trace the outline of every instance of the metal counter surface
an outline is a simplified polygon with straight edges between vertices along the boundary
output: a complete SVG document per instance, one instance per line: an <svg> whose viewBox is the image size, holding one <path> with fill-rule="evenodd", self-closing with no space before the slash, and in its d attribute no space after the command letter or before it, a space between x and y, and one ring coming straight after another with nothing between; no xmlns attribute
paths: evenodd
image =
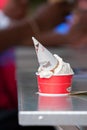
<svg viewBox="0 0 87 130"><path fill-rule="evenodd" d="M25 63L22 56L20 55L19 57L17 56L17 74L18 92L18 112L19 124L24 126L39 125L50 125L54 126L59 125L75 125L86 126L87 124L87 95L77 95L69 96L71 95L63 96L59 96L55 97L49 96L42 96L36 93L38 92L37 81L36 77L35 72L37 68L37 60L32 50L30 49L28 57ZM72 91L83 90L87 90L87 77L85 76L84 78L80 77L78 75L73 78ZM29 62L28 64L28 59L29 57ZM19 52L17 52L17 55L18 55ZM22 57L22 60L19 59L21 59L20 57ZM33 65L31 63L32 61ZM30 60L31 58L31 62Z"/></svg>

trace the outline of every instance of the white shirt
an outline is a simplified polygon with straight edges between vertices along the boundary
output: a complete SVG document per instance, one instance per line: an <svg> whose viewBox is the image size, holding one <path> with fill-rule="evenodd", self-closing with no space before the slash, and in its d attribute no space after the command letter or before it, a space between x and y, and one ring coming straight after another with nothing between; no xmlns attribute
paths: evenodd
<svg viewBox="0 0 87 130"><path fill-rule="evenodd" d="M0 65L6 65L14 62L14 55L13 48L12 48L8 50L3 52L0 56ZM0 12L0 29L4 29L8 27L12 24L12 20L7 16L5 14L1 9ZM2 42L2 44L3 44L3 43Z"/></svg>
<svg viewBox="0 0 87 130"><path fill-rule="evenodd" d="M0 29L3 29L8 27L9 25L10 27L11 21L11 20L8 16L7 17L1 9L0 12Z"/></svg>

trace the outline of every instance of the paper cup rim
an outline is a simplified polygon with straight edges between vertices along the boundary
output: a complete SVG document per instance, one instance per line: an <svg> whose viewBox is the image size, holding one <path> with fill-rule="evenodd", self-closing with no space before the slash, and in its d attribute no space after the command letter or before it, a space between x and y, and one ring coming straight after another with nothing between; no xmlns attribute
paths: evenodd
<svg viewBox="0 0 87 130"><path fill-rule="evenodd" d="M75 74L72 73L70 74L57 74L59 75L55 74L51 76L73 76ZM37 71L36 74L37 76L41 76L40 75Z"/></svg>

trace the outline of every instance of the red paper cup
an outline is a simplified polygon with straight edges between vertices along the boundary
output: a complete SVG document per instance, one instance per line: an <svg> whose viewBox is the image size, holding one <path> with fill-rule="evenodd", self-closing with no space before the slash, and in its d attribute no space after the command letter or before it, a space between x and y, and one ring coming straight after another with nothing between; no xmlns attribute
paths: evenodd
<svg viewBox="0 0 87 130"><path fill-rule="evenodd" d="M72 84L72 79L73 75L57 75L59 76L56 75L49 78L40 78L40 75L37 74L37 78L38 88L39 94L53 94L57 95L55 94L60 95L69 94L71 92Z"/></svg>
<svg viewBox="0 0 87 130"><path fill-rule="evenodd" d="M72 98L69 96L45 96L39 95L38 100L38 110L71 110L72 108Z"/></svg>

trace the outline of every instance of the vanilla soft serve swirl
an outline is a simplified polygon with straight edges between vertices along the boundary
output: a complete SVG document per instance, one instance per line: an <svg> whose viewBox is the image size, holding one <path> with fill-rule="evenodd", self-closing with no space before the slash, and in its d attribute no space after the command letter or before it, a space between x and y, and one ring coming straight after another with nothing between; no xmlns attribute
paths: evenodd
<svg viewBox="0 0 87 130"><path fill-rule="evenodd" d="M58 56L59 55L54 54L55 57L58 61L58 66L53 70L55 71L48 70L44 68L44 70L42 66L41 65L38 69L38 74L39 74L41 78L49 78L54 75L73 75L74 73L69 63L64 62L63 59Z"/></svg>

